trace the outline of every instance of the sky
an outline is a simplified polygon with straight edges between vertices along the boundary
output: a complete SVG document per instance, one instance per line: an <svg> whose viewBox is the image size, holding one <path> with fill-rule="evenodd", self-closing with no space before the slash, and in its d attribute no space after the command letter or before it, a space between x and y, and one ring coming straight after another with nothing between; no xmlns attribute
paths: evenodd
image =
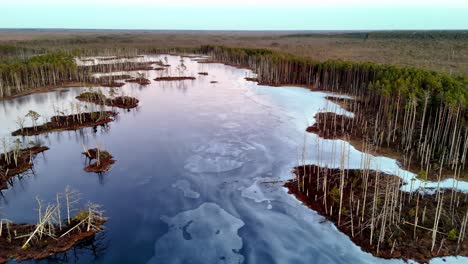
<svg viewBox="0 0 468 264"><path fill-rule="evenodd" d="M468 0L237 0L233 1L223 0L107 0L0 0L0 28L61 28L84 29L155 29L178 30L364 30L397 29L468 29Z"/></svg>

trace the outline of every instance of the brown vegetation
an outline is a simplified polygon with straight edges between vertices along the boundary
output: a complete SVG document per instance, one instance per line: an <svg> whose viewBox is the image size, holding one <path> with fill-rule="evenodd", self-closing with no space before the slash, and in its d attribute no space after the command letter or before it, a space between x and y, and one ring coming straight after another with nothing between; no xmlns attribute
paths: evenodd
<svg viewBox="0 0 468 264"><path fill-rule="evenodd" d="M16 175L20 174L32 168L33 164L32 163L34 156L45 151L50 148L43 146L35 146L30 148L20 149L18 144L12 151L7 152L0 155L0 190L6 189L9 179Z"/></svg>
<svg viewBox="0 0 468 264"><path fill-rule="evenodd" d="M110 63L91 65L83 66L79 66L79 69L84 72L91 73L105 73L123 71L140 71L151 70L155 69L151 66L154 62L118 62L116 63Z"/></svg>
<svg viewBox="0 0 468 264"><path fill-rule="evenodd" d="M163 69L167 69L165 68L172 66L161 61L156 61L158 62L152 62L158 66L163 67Z"/></svg>
<svg viewBox="0 0 468 264"><path fill-rule="evenodd" d="M247 81L255 82L259 82L260 81L256 78L247 77L243 78Z"/></svg>
<svg viewBox="0 0 468 264"><path fill-rule="evenodd" d="M100 85L104 87L114 88L118 88L121 87L125 85L125 83L121 82L113 82L115 81L108 83L101 83Z"/></svg>
<svg viewBox="0 0 468 264"><path fill-rule="evenodd" d="M30 136L37 135L45 133L56 132L70 130L76 130L87 127L93 127L106 124L112 122L117 113L112 111L103 111L101 112L96 112L82 113L64 116L55 116L50 119L50 121L42 125L31 127L21 128L13 132L12 131L12 136Z"/></svg>
<svg viewBox="0 0 468 264"><path fill-rule="evenodd" d="M128 79L124 81L130 83L136 83L142 85L147 85L151 84L151 81L145 78L143 78L139 77L139 78Z"/></svg>
<svg viewBox="0 0 468 264"><path fill-rule="evenodd" d="M369 109L366 108L364 103L360 100L328 96L327 99L336 103L348 111L360 113L353 118L329 112L315 114L316 123L307 129L308 132L312 132L317 134L321 137L329 139L347 139L355 147L361 151L367 149L374 154L390 157L398 160L403 168L413 172L419 174L421 178L434 181L439 179L440 172L442 169L442 179L447 178L454 178L464 180L468 180L468 170L463 167L457 168L432 160L428 166L423 166L423 163L414 158L406 156L404 151L399 148L398 143L393 140L388 140L384 142L381 137L375 137L375 133L372 133L375 129L368 120L371 120L375 113Z"/></svg>
<svg viewBox="0 0 468 264"><path fill-rule="evenodd" d="M28 95L39 93L45 93L53 91L61 88L68 87L88 87L93 86L96 84L89 82L64 82L59 84L46 86L37 87L30 89L21 91L21 92L14 94L2 97L0 97L0 101L4 101Z"/></svg>
<svg viewBox="0 0 468 264"><path fill-rule="evenodd" d="M386 258L394 258L413 259L421 263L427 263L430 258L453 255L468 256L468 242L465 238L467 231L468 209L467 194L451 190L443 190L436 189L434 194L424 193L422 189L414 192L407 192L399 191L402 183L399 177L365 169L361 170L333 169L325 168L312 165L297 166L294 170L296 178L286 183L289 192L293 194L306 205L331 221L365 251L369 252L376 256Z"/></svg>
<svg viewBox="0 0 468 264"><path fill-rule="evenodd" d="M88 161L88 165L85 167L85 171L90 172L98 173L107 172L110 168L115 162L115 160L113 160L113 156L108 152L104 150L102 150L98 148L93 148L95 149L88 149L84 152L82 154L86 156ZM92 160L96 160L95 162L91 163Z"/></svg>
<svg viewBox="0 0 468 264"><path fill-rule="evenodd" d="M355 124L356 120L354 118L344 115L337 114L333 112L321 112L314 115L315 123L306 129L307 132L316 134L325 139L340 139L345 140L358 150L362 152L366 152L374 155L378 155L396 159L402 164L403 162L403 154L399 152L395 145L378 147L371 144L371 141L367 139L364 128ZM411 169L411 171L417 173L417 170ZM437 179L437 175L435 175L435 178L431 180ZM442 176L445 177L449 177L452 175Z"/></svg>
<svg viewBox="0 0 468 264"><path fill-rule="evenodd" d="M73 207L78 200L78 192L71 190L67 187L64 194L56 194L56 202L45 204L37 197L38 207L38 224L16 224L9 220L5 219L0 219L0 263L4 263L11 259L15 259L19 262L24 260L33 259L37 260L47 258L58 253L64 252L71 248L78 242L84 240L93 236L104 229L103 224L107 221L99 205L89 203L85 208L78 211L73 217L70 212L75 211Z"/></svg>
<svg viewBox="0 0 468 264"><path fill-rule="evenodd" d="M27 237L20 239L14 239L9 242L6 238L0 237L0 259L0 263L5 263L10 259L16 259L16 261L24 261L30 259L38 260L47 258L56 254L64 252L70 249L78 242L94 236L100 230L92 229L88 231L85 229L80 231L79 229L70 233L63 238L58 240L50 239L46 241L40 241L37 245L28 247L24 249L21 248ZM10 229L17 234L26 234L33 231L35 227L34 225L26 224L11 224ZM55 230L54 232L59 236L78 224L78 220L73 220L69 226L64 226L62 230ZM104 219L99 221L100 227L105 221Z"/></svg>
<svg viewBox="0 0 468 264"><path fill-rule="evenodd" d="M99 60L104 61L112 60L127 59L132 59L145 57L142 55L131 55L129 56L116 56L106 57L102 57L98 58ZM85 61L84 59L83 61Z"/></svg>
<svg viewBox="0 0 468 264"><path fill-rule="evenodd" d="M126 109L129 109L137 107L138 105L139 100L135 98L127 96L120 96L113 98L109 98L102 94L103 93L93 92L84 92L75 98L81 101L90 102L97 104Z"/></svg>
<svg viewBox="0 0 468 264"><path fill-rule="evenodd" d="M254 70L253 68L247 65L241 64L231 63L226 61L210 59L199 59L201 60L196 60L198 63L203 64L221 64L239 69L243 69Z"/></svg>
<svg viewBox="0 0 468 264"><path fill-rule="evenodd" d="M175 81L190 80L194 80L197 78L193 77L185 76L180 76L174 77L169 76L165 77L160 77L153 79L156 81Z"/></svg>

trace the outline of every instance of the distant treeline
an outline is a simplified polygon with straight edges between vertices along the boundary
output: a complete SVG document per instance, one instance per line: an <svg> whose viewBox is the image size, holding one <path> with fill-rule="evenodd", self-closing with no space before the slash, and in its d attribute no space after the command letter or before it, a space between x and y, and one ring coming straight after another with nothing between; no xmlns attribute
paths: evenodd
<svg viewBox="0 0 468 264"><path fill-rule="evenodd" d="M455 30L453 31L383 31L361 32L338 32L316 33L304 33L288 34L281 37L311 37L342 38L373 39L402 39L425 40L468 40L468 31L464 30L459 31Z"/></svg>
<svg viewBox="0 0 468 264"><path fill-rule="evenodd" d="M29 57L35 54L39 54L44 53L44 50L39 48L34 49L30 48L28 48L16 45L6 44L0 44L0 63L13 62L20 60L22 60L26 57Z"/></svg>
<svg viewBox="0 0 468 264"><path fill-rule="evenodd" d="M464 169L468 146L467 116L468 98L468 77L453 77L447 74L418 69L368 63L349 62L332 60L321 62L263 49L249 49L212 46L203 46L201 51L212 56L216 60L224 63L240 65L254 69L260 83L274 85L290 84L309 85L319 89L350 94L356 96L361 103L357 106L357 119L363 122L358 125L369 127L368 139L373 140L372 144L379 146L394 146L405 154L405 159L410 162L418 160L424 169L445 165L456 171Z"/></svg>

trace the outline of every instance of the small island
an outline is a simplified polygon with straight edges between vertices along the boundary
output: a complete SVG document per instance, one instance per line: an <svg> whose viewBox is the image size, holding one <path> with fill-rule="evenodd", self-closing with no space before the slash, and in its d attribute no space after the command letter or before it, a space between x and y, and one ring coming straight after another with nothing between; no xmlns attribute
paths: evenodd
<svg viewBox="0 0 468 264"><path fill-rule="evenodd" d="M147 85L151 84L151 81L145 78L139 77L138 78L134 78L125 80L125 82L130 83L136 83L142 85Z"/></svg>
<svg viewBox="0 0 468 264"><path fill-rule="evenodd" d="M123 74L119 75L114 75L102 76L91 81L94 83L103 87L116 88L121 87L126 84L125 83L117 81L117 80L121 80L130 78L132 77L126 74Z"/></svg>
<svg viewBox="0 0 468 264"><path fill-rule="evenodd" d="M178 76L176 77L169 76L165 77L160 77L153 79L156 81L178 81L189 80L193 80L197 79L195 77L187 76Z"/></svg>
<svg viewBox="0 0 468 264"><path fill-rule="evenodd" d="M153 63L157 65L157 66L166 68L172 66L169 64L165 63L162 61L157 61Z"/></svg>
<svg viewBox="0 0 468 264"><path fill-rule="evenodd" d="M126 84L122 82L110 81L111 82L100 83L101 86L111 88L117 88L121 87L125 85Z"/></svg>
<svg viewBox="0 0 468 264"><path fill-rule="evenodd" d="M37 260L44 259L59 253L64 252L71 248L77 243L93 236L104 229L103 224L107 221L100 206L96 204L89 203L81 209L73 208L73 206L78 200L78 193L72 190L67 187L64 193L58 194L55 203L51 203L45 204L38 198L38 212L39 218L37 224L18 224L6 219L0 219L0 263L5 263L9 260L14 259L19 262L31 259ZM75 215L71 215L71 211L78 211Z"/></svg>
<svg viewBox="0 0 468 264"><path fill-rule="evenodd" d="M45 133L56 132L71 130L77 130L82 128L100 126L114 121L114 119L117 113L112 111L101 111L97 112L88 112L70 115L63 115L53 116L50 121L42 125L35 125L35 121L33 127L23 127L13 132L12 131L12 136L31 136L43 134ZM33 116L37 117L37 113Z"/></svg>
<svg viewBox="0 0 468 264"><path fill-rule="evenodd" d="M82 154L86 156L88 165L85 167L85 171L88 172L100 173L107 172L110 168L115 162L112 155L107 151L99 149L100 148L95 148L93 149L88 149L84 152ZM96 160L93 162L91 161Z"/></svg>
<svg viewBox="0 0 468 264"><path fill-rule="evenodd" d="M24 172L25 172L33 167L32 159L38 154L44 152L50 148L43 146L35 146L28 148L20 149L17 143L14 149L6 153L0 154L0 190L7 188L9 179Z"/></svg>
<svg viewBox="0 0 468 264"><path fill-rule="evenodd" d="M120 96L113 98L109 98L107 97L103 94L99 92L84 92L86 93L82 93L78 96L75 98L81 101L90 102L95 104L121 108L125 109L129 109L134 108L138 106L139 100L135 98L127 96Z"/></svg>

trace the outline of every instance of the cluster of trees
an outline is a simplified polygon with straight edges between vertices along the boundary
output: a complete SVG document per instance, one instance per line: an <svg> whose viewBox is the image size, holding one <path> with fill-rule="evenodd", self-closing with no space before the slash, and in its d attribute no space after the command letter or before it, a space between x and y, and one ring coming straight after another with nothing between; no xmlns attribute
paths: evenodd
<svg viewBox="0 0 468 264"><path fill-rule="evenodd" d="M12 62L8 62L0 63L0 98L20 93L27 89L58 84L64 81L78 79L78 72L75 60L72 54L64 52L55 52L31 57L25 60L19 60Z"/></svg>
<svg viewBox="0 0 468 264"><path fill-rule="evenodd" d="M362 121L355 124L367 128L367 137L376 146L391 146L404 153L406 166L418 162L426 170L445 164L457 173L464 169L468 145L468 131L466 125L468 101L468 78L464 76L455 77L442 73L412 68L405 68L389 65L381 65L372 63L349 62L332 60L321 62L264 49L250 49L213 46L202 46L201 52L212 56L215 60L225 63L238 65L254 69L261 84L276 85L290 84L309 85L321 90L350 94L358 99L351 110L355 112L357 119Z"/></svg>
<svg viewBox="0 0 468 264"><path fill-rule="evenodd" d="M339 168L333 169L311 165L300 165L295 168L296 180L287 183L286 187L312 208L336 224L339 229L347 234L359 245L365 250L379 256L394 258L413 259L421 263L425 263L431 258L438 256L463 254L463 249L467 244L466 240L468 219L467 195L461 192L451 191L445 191L438 187L433 194L423 192L425 187L419 187L414 191L407 192L401 190L402 181L399 177L370 170L371 156L364 154L362 168L355 170L345 169L347 148L341 142L341 155Z"/></svg>
<svg viewBox="0 0 468 264"><path fill-rule="evenodd" d="M11 96L25 92L30 89L54 86L70 82L89 83L100 85L99 80L92 76L93 73L104 73L116 71L148 70L153 69L150 65L155 62L140 62L132 61L103 63L87 65L78 65L76 59L77 51L70 52L60 51L38 55L33 55L23 59L18 58L0 61L0 98ZM116 53L123 56L134 56L125 51L122 53Z"/></svg>
<svg viewBox="0 0 468 264"><path fill-rule="evenodd" d="M24 225L13 224L9 219L0 219L0 239L6 239L8 242L19 246L21 242L21 248L15 249L16 251L21 252L20 250L26 250L31 247L45 247L50 243L60 243L57 241L64 240L66 245L68 240L74 241L77 239L69 238L83 232L88 232L97 233L103 229L102 225L106 220L100 205L88 203L85 208L78 210L74 207L78 202L79 196L78 192L67 187L64 193L57 193L55 203L45 203L37 197L38 207L38 223L35 225L22 224ZM10 252L9 256L15 256L15 252ZM63 244L56 248L63 249ZM73 216L73 211L79 211ZM87 237L83 235L81 239Z"/></svg>

